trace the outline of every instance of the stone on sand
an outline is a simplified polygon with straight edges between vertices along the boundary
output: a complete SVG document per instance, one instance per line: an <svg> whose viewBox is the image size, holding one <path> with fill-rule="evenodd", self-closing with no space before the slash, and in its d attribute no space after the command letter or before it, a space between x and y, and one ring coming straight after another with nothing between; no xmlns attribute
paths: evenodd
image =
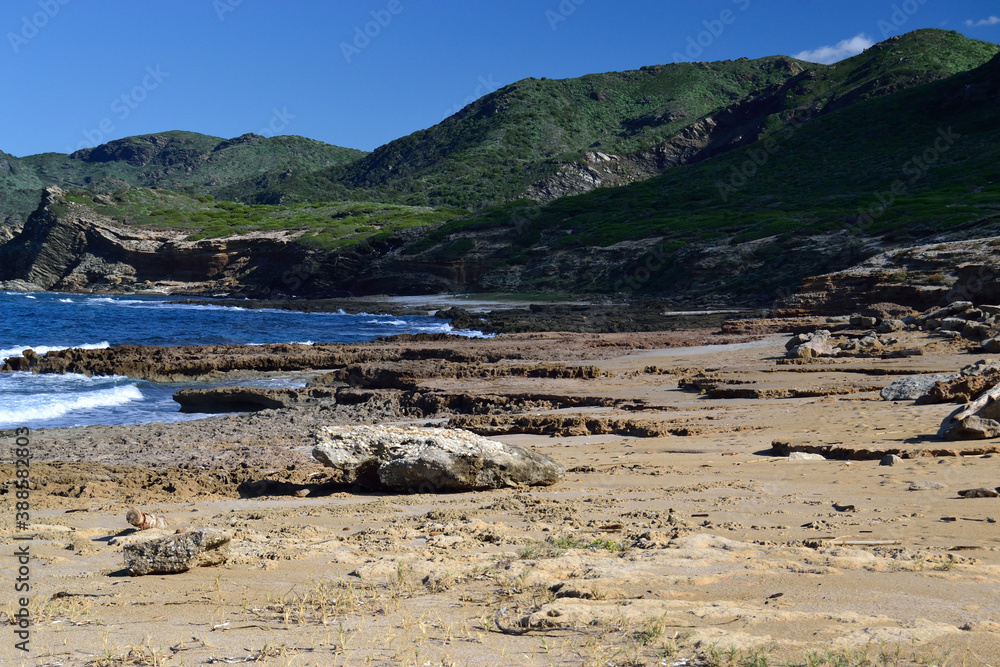
<svg viewBox="0 0 1000 667"><path fill-rule="evenodd" d="M985 418L973 415L949 426L951 417L946 418L942 428L944 438L948 440L969 440L990 439L1000 437L1000 424L997 420Z"/></svg>
<svg viewBox="0 0 1000 667"><path fill-rule="evenodd" d="M907 490L910 491L920 491L937 490L947 488L944 484L937 482L925 480L920 480L911 482Z"/></svg>
<svg viewBox="0 0 1000 667"><path fill-rule="evenodd" d="M819 330L810 334L800 335L789 341L788 356L792 358L836 357L840 350L830 343L831 333L827 330Z"/></svg>
<svg viewBox="0 0 1000 667"><path fill-rule="evenodd" d="M877 329L878 333L893 333L902 331L906 328L906 323L899 319L886 319L880 323Z"/></svg>
<svg viewBox="0 0 1000 667"><path fill-rule="evenodd" d="M936 374L932 375L917 375L905 377L897 380L882 389L880 394L883 400L891 401L900 400L915 400L928 393L933 386L939 381L948 381L958 376L953 375Z"/></svg>
<svg viewBox="0 0 1000 667"><path fill-rule="evenodd" d="M958 495L964 498L993 498L1000 497L1000 493L996 489L992 488L983 487L979 488L962 490L958 491Z"/></svg>
<svg viewBox="0 0 1000 667"><path fill-rule="evenodd" d="M157 539L145 540L124 546L124 556L126 568L132 576L155 574L181 573L197 566L212 566L224 563L228 556L228 546L232 538L230 534L224 531L213 529L197 529Z"/></svg>
<svg viewBox="0 0 1000 667"><path fill-rule="evenodd" d="M325 465L341 472L341 483L358 483L369 487L428 492L494 489L508 487L551 485L558 481L565 469L548 456L516 445L502 443L459 429L375 426L338 427L330 426L317 433L313 456Z"/></svg>
<svg viewBox="0 0 1000 667"><path fill-rule="evenodd" d="M882 466L892 466L900 464L904 461L902 458L896 455L892 454L887 454L881 459L880 464Z"/></svg>
<svg viewBox="0 0 1000 667"><path fill-rule="evenodd" d="M981 345L984 352L992 354L1000 353L1000 338L996 337L991 337L983 341Z"/></svg>
<svg viewBox="0 0 1000 667"><path fill-rule="evenodd" d="M827 459L823 456L819 454L801 452L791 452L788 457L788 461L823 461Z"/></svg>

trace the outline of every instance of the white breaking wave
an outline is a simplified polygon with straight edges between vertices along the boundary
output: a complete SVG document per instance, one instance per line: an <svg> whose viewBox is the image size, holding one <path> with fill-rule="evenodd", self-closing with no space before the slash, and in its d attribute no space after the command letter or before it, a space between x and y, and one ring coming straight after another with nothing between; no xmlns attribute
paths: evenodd
<svg viewBox="0 0 1000 667"><path fill-rule="evenodd" d="M21 400L9 401L0 411L0 425L19 424L51 420L75 411L116 406L144 399L141 391L136 385L125 385L81 394L55 394L49 393L35 394Z"/></svg>
<svg viewBox="0 0 1000 667"><path fill-rule="evenodd" d="M69 298L64 298L66 299L59 299L59 302L64 303L74 303L73 299Z"/></svg>
<svg viewBox="0 0 1000 667"><path fill-rule="evenodd" d="M105 349L110 347L109 341L103 341L99 343L77 345L75 346L51 346L41 345L37 346L31 345L25 345L0 349L0 363L10 357L21 356L22 352L27 349L31 349L39 355L43 355L51 351L59 351L72 348L85 349Z"/></svg>
<svg viewBox="0 0 1000 667"><path fill-rule="evenodd" d="M400 320L367 320L362 323L367 324L381 325L388 326L403 326L407 325L407 322Z"/></svg>

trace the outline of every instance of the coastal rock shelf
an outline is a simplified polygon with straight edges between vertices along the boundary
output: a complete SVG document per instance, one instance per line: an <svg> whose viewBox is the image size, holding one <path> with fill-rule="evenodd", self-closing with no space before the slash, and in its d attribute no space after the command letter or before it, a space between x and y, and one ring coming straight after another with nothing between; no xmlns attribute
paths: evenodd
<svg viewBox="0 0 1000 667"><path fill-rule="evenodd" d="M781 632L781 659L794 663L819 638L848 652L906 641L905 650L927 660L941 643L983 651L997 636L986 611L955 606L1000 582L1000 562L991 532L1000 467L1000 441L946 442L936 432L956 404L883 399L879 392L897 380L925 376L992 377L962 341L922 331L895 332L903 344L923 348L922 356L821 358L785 364L787 333L748 343L702 331L638 335L544 334L475 339L412 337L355 345L190 348L186 351L154 348L38 356L35 367L69 357L94 371L118 361L154 376L318 362L332 367L311 370L309 386L298 389L225 388L179 395L195 409L253 408L252 412L177 423L39 430L32 433L32 504L53 526L32 542L33 556L52 560L37 594L54 601L37 618L42 625L98 605L101 618L168 628L171 605L186 605L208 640L250 642L262 626L281 628L300 645L364 614L366 626L396 635L433 605L452 633L432 623L406 639L461 648L462 622L482 617L500 630L469 641L534 650L540 633L603 632L601 622L614 622L614 636L649 636L660 623L682 624L690 640L768 651ZM133 507L168 518L183 534L160 529L123 534L123 510ZM177 572L138 579L145 605L120 605L131 594L121 581L99 573ZM184 562L197 531L223 531L231 540ZM955 399L976 388L967 380L932 386ZM0 495L13 493L16 469L0 462ZM63 632L101 639L95 629L68 624ZM246 620L213 632L222 615ZM211 605L191 604L192 594L211 597ZM488 437L442 428L463 425ZM741 397L716 390L762 390ZM123 548L129 550L129 569L121 570ZM319 453L315 433L331 447ZM98 597L57 597L64 591Z"/></svg>

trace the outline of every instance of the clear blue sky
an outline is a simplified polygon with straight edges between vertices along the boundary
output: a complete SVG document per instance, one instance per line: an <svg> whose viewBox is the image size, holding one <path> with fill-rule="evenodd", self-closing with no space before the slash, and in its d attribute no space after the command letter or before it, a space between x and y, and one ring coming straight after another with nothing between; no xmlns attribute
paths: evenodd
<svg viewBox="0 0 1000 667"><path fill-rule="evenodd" d="M434 125L475 97L527 76L561 78L683 60L713 60L812 53L812 59L834 60L893 34L926 27L952 29L974 38L1000 43L1000 4L993 0L284 0L4 0L0 4L0 120L0 149L18 156L48 151L62 152L125 136L180 129L227 137L253 132L301 135L334 144L370 150L397 137ZM375 36L355 39L366 28Z"/></svg>

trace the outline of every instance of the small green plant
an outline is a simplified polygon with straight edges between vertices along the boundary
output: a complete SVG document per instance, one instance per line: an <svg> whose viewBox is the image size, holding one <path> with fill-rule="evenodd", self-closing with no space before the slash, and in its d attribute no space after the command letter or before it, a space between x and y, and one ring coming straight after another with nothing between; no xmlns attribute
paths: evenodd
<svg viewBox="0 0 1000 667"><path fill-rule="evenodd" d="M941 571L948 571L952 569L959 561L952 555L948 553L948 559L941 562L935 569Z"/></svg>
<svg viewBox="0 0 1000 667"><path fill-rule="evenodd" d="M651 618L646 620L641 630L636 633L635 637L638 642L644 646L652 644L662 635L665 626L666 614L658 618Z"/></svg>

